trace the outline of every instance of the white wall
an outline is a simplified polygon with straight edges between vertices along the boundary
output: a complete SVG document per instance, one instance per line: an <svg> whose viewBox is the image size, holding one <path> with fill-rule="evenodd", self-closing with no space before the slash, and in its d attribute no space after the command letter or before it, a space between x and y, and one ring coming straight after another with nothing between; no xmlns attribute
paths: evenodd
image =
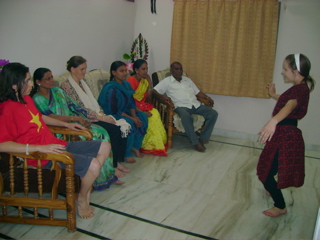
<svg viewBox="0 0 320 240"><path fill-rule="evenodd" d="M288 54L300 52L306 54L311 61L312 65L311 74L318 83L315 90L311 94L311 99L307 116L299 122L299 127L302 129L307 147L320 150L320 129L319 124L320 112L320 108L319 104L320 100L320 70L319 66L320 58L320 14L320 0L299 0L282 1L281 15L279 24L278 43L274 76L274 80L279 94L291 86L284 83L281 75L282 65L282 61ZM258 136L257 133L270 118L275 102L273 99L262 99L216 95L212 97L215 101L215 108L219 113L219 117L213 134L256 140ZM174 0L163 0L157 1L157 15L152 15L150 11L150 0L136 0L137 7L136 11L135 30L135 35L141 32L152 48L149 64L149 73L169 67L170 55L170 45L172 25L172 17L174 4Z"/></svg>
<svg viewBox="0 0 320 240"><path fill-rule="evenodd" d="M153 72L167 68L170 64L170 55L171 33L172 26L173 6L174 0L157 0L156 5L157 14L152 14L151 9L150 0L135 0L136 6L136 10L135 27L134 25L135 33L135 38L141 33L143 37L147 40L149 47L149 53L148 64L150 76Z"/></svg>
<svg viewBox="0 0 320 240"><path fill-rule="evenodd" d="M55 75L64 73L66 61L73 55L83 55L88 61L88 69L102 68L108 70L112 61L122 59L123 52L129 52L133 40L141 33L148 42L150 53L149 60L149 73L166 68L170 63L170 49L172 17L174 4L174 0L157 0L157 14L151 14L150 7L150 0L135 0L135 4L124 0L1 0L0 9L0 58L21 62L30 67L31 72L41 66L50 68ZM320 110L319 104L320 92L319 44L320 40L320 5L319 0L293 0L283 1L281 12L274 78L279 94L290 86L284 83L280 75L282 62L286 54L300 52L304 53L310 58L312 65L311 74L318 83L311 97L308 115L298 124L302 130L308 148L317 147L320 151L320 130L319 126ZM270 117L275 104L274 100L214 95L215 107L220 115L213 133L227 136L252 139L256 140L258 132Z"/></svg>
<svg viewBox="0 0 320 240"><path fill-rule="evenodd" d="M37 67L46 67L52 69L54 76L66 72L66 63L69 58L74 55L81 55L88 60L88 70L99 68L109 70L112 61L117 60L122 60L122 54L128 51L131 45L134 34L133 24L135 16L135 4L124 0L8 0L1 0L0 9L0 58L8 59L11 61L18 61L26 65L30 68L31 74Z"/></svg>

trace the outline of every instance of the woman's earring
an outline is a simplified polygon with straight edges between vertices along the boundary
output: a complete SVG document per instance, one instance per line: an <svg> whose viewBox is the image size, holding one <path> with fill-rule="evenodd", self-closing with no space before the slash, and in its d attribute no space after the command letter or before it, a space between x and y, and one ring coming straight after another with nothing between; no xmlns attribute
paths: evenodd
<svg viewBox="0 0 320 240"><path fill-rule="evenodd" d="M38 86L41 86L41 84L38 84Z"/></svg>

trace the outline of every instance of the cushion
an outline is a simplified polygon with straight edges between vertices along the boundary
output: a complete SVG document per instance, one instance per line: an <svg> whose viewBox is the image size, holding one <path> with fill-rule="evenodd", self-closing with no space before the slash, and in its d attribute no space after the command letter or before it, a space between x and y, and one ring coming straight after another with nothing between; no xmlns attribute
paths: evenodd
<svg viewBox="0 0 320 240"><path fill-rule="evenodd" d="M192 114L193 120L193 124L195 132L196 132L201 129L205 121L205 118L203 116L195 114ZM176 113L174 113L173 120L173 124L176 129L180 132L185 133L185 130L182 124L180 116Z"/></svg>
<svg viewBox="0 0 320 240"><path fill-rule="evenodd" d="M58 76L54 76L55 86L59 86L58 87L62 84L61 83L68 79L68 76L71 74L68 72L67 72L63 74Z"/></svg>
<svg viewBox="0 0 320 240"><path fill-rule="evenodd" d="M85 78L85 80L92 92L95 98L97 99L104 84L108 82L110 78L110 73L104 70L100 69L96 69L95 70L91 70L91 71L86 73ZM68 79L68 76L71 74L68 72L58 76L54 76L55 83L55 86L59 87L61 83Z"/></svg>
<svg viewBox="0 0 320 240"><path fill-rule="evenodd" d="M110 73L104 70L100 69L94 69L96 70L91 70L90 72L86 74L85 79L91 90L95 98L97 99L104 84L101 86L99 86L99 80L103 80L107 83L110 79Z"/></svg>
<svg viewBox="0 0 320 240"><path fill-rule="evenodd" d="M159 82L163 80L165 78L169 76L171 76L170 68L166 68L166 69L159 71L156 72L158 77ZM187 76L187 73L185 72L183 72L183 76Z"/></svg>
<svg viewBox="0 0 320 240"><path fill-rule="evenodd" d="M104 79L99 79L98 82L98 89L100 89L100 92L101 90L106 83L109 82L108 80Z"/></svg>
<svg viewBox="0 0 320 240"><path fill-rule="evenodd" d="M158 78L159 82L165 78L171 75L170 68L166 68L166 69L159 71L157 71Z"/></svg>

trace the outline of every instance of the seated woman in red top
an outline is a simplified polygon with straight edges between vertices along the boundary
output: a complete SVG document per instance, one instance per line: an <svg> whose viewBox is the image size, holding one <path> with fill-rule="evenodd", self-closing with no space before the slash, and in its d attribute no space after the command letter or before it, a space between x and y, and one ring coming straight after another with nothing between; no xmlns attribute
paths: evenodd
<svg viewBox="0 0 320 240"><path fill-rule="evenodd" d="M53 136L48 128L46 124L51 125L65 127L75 130L85 128L78 124L74 123L67 123L41 114L37 109L32 99L29 95L33 85L28 68L20 63L9 63L3 67L0 78L0 152L13 152L18 153L27 152L60 153L67 151L73 154L77 161L74 166L75 172L81 179L81 186L78 198L78 213L81 218L90 218L94 216L94 212L93 208L89 206L90 200L90 193L91 187L94 181L99 174L101 167L108 156L111 148L109 143L100 141L66 142ZM35 166L36 162L30 159L27 164ZM48 161L42 160L42 166L49 165Z"/></svg>

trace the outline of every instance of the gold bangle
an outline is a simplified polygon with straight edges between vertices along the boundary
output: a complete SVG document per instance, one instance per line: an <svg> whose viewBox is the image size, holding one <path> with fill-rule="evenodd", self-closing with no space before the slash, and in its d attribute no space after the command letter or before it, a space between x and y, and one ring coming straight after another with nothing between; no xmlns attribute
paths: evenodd
<svg viewBox="0 0 320 240"><path fill-rule="evenodd" d="M69 122L73 122L73 116L71 116L71 121Z"/></svg>

